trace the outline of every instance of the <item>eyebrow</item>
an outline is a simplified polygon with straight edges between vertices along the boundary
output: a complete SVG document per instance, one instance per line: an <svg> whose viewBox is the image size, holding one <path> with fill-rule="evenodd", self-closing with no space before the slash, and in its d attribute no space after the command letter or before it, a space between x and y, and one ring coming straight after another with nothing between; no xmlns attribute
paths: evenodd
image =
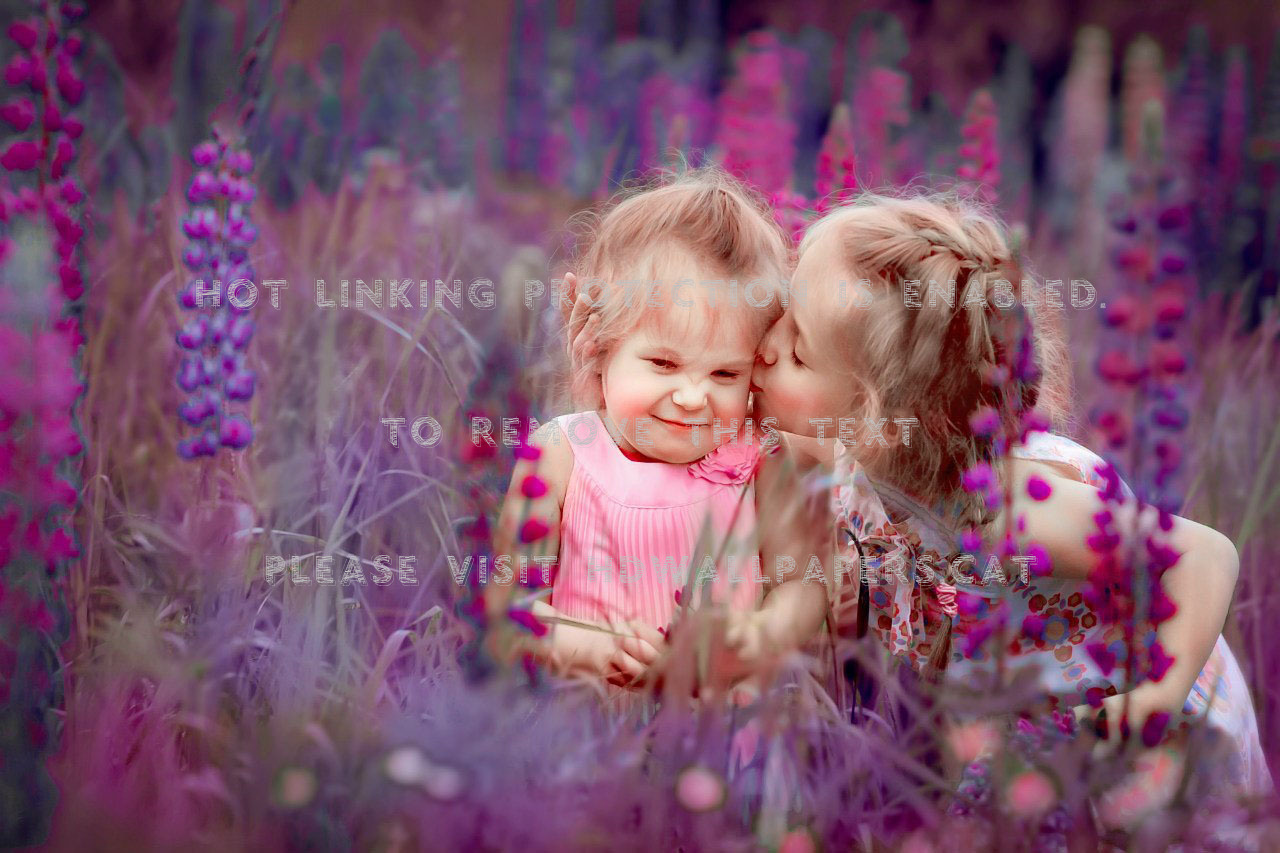
<svg viewBox="0 0 1280 853"><path fill-rule="evenodd" d="M677 351L669 347L661 345L652 345L642 348L641 353L648 355L675 360L680 358L681 354Z"/></svg>
<svg viewBox="0 0 1280 853"><path fill-rule="evenodd" d="M654 357L677 361L683 360L682 354L668 346L657 345L644 348L640 352L643 357ZM724 362L723 367L741 370L745 370L754 365L754 355L734 361Z"/></svg>

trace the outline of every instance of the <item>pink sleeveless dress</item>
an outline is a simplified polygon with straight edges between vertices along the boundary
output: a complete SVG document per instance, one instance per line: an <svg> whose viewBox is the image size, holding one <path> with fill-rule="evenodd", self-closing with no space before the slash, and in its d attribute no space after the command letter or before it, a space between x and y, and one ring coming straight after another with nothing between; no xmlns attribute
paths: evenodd
<svg viewBox="0 0 1280 853"><path fill-rule="evenodd" d="M764 581L759 565L753 480L760 455L755 444L737 443L722 445L702 459L688 465L629 460L622 452L595 411L556 417L562 440L567 440L575 460L562 507L560 551L549 603L568 618L606 622L637 620L657 628L667 628L676 612L676 590L683 590L689 577L715 600L734 609L756 609Z"/></svg>

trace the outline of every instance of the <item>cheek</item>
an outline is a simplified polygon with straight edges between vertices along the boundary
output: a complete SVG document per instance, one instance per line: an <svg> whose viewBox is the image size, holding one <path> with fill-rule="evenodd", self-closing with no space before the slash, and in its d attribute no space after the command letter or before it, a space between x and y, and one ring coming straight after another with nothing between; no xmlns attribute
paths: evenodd
<svg viewBox="0 0 1280 853"><path fill-rule="evenodd" d="M605 375L605 403L608 414L616 421L633 418L644 414L653 403L658 392L652 376L636 365L621 363L612 365Z"/></svg>
<svg viewBox="0 0 1280 853"><path fill-rule="evenodd" d="M785 376L778 376L779 380L769 386L766 399L769 414L777 418L778 427L783 430L805 435L814 435L816 428L808 422L810 418L837 418L846 414L839 411L841 402L833 397L839 391L810 371L796 370Z"/></svg>
<svg viewBox="0 0 1280 853"><path fill-rule="evenodd" d="M749 389L747 384L718 388L714 395L714 408L717 416L723 421L736 418L740 421L745 419Z"/></svg>

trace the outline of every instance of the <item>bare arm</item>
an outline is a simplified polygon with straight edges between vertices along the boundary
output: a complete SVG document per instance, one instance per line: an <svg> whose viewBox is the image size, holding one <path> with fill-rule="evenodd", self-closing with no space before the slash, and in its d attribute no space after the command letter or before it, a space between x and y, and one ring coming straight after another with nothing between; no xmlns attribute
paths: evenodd
<svg viewBox="0 0 1280 853"><path fill-rule="evenodd" d="M731 681L759 670L786 653L800 647L816 635L826 621L833 579L834 552L826 490L814 491L806 474L818 474L818 466L784 446L779 452L766 458L755 481L763 572L771 581L760 609L731 621L726 632L726 645L735 651L737 660L726 659L721 677ZM795 568L791 576L779 583L773 573L779 557L790 559Z"/></svg>
<svg viewBox="0 0 1280 853"><path fill-rule="evenodd" d="M666 643L660 634L650 626L627 622L612 627L588 621L576 626L556 621L564 617L550 604L539 599L530 606L531 613L549 627L542 639L521 632L507 649L495 649L496 655L525 650L556 673L602 676L614 684L635 685L646 677L648 667L657 661ZM538 460L518 460L498 522L494 539L495 555L511 555L514 566L520 557L558 556L560 547L560 520L573 462L572 452L556 424L548 423L536 432L530 443L542 452ZM487 615L502 625L514 591L513 585L488 585L484 591ZM546 525L546 534L532 541L522 541L521 531L532 518ZM529 478L534 478L532 493L541 491L536 481L545 486L545 493L531 498L524 491ZM530 573L539 571L530 560Z"/></svg>
<svg viewBox="0 0 1280 853"><path fill-rule="evenodd" d="M1157 626L1157 639L1174 662L1160 682L1146 681L1129 693L1130 717L1137 728L1154 711L1179 712L1210 655L1226 620L1238 575L1239 558L1230 540L1219 532L1185 518L1173 517L1173 525L1163 540L1183 555L1161 577L1163 588L1178 610L1173 617ZM1094 515L1104 509L1098 489L1048 472L1035 464L1014 464L1014 513L1026 515L1026 537L1043 545L1049 553L1054 576L1084 580L1100 562L1099 555L1088 547L1086 539L1097 531ZM1123 537L1138 528L1135 504L1131 500L1123 507L1113 510L1116 529ZM1034 473L1049 482L1053 493L1040 503L1027 497L1026 481ZM1135 542L1137 548L1145 547L1142 541Z"/></svg>

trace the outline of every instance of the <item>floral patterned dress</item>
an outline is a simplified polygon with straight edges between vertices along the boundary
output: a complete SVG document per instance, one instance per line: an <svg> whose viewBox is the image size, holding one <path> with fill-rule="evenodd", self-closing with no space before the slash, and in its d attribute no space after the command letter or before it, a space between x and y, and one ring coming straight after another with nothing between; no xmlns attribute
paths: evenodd
<svg viewBox="0 0 1280 853"><path fill-rule="evenodd" d="M955 615L946 678L976 685L992 675L998 656L1007 670L1030 669L1040 690L1061 711L1134 687L1125 681L1123 628L1103 623L1084 600L1082 581L1033 576L1008 583L955 583L955 588L967 602ZM892 560L927 560L940 567L961 551L958 535L908 495L869 478L842 447L837 447L833 508L837 514L841 547L855 569L844 577L837 608L841 634L852 635L858 585L854 536L872 567L893 566ZM1272 780L1261 748L1254 709L1244 677L1224 638L1220 638L1184 705L1182 723L1204 718L1221 743L1226 761L1215 767L1214 790L1227 794L1260 795L1272 790ZM885 582L869 584L869 631L878 635L890 652L906 659L919 671L928 660L944 620L944 596L909 568L901 573L886 572ZM1067 438L1049 433L1035 433L1013 455L1067 465L1084 482L1102 489L1105 484L1096 468L1104 463L1097 455ZM1106 673L1085 648L1096 643L1105 644L1121 663ZM977 643L990 632L993 621L1010 627L1002 633L1003 649L995 638ZM1020 629L1028 616L1039 616L1029 624L1044 626L1032 634ZM1120 484L1126 498L1134 495L1127 485Z"/></svg>

